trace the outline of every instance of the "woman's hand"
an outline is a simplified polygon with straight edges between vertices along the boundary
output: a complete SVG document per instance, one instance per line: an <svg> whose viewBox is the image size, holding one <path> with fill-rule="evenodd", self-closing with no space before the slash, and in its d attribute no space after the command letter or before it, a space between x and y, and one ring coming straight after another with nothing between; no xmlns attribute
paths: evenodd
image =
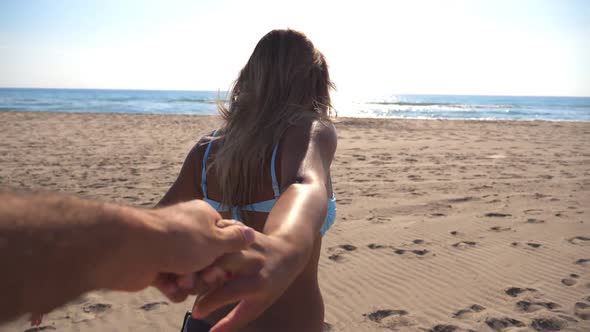
<svg viewBox="0 0 590 332"><path fill-rule="evenodd" d="M239 252L253 242L256 235L254 230L243 225L235 223L222 229L215 224L222 217L205 202L198 200L191 201L153 210L132 210L137 226L142 231L130 232L125 234L127 248L120 250L121 254L115 259L106 260L107 268L100 270L107 272L92 275L98 285L102 288L131 291L140 290L149 285L155 286L174 302L183 301L190 293L178 286L177 280L209 266L219 257L228 252ZM112 271L125 271L125 273L112 273Z"/></svg>
<svg viewBox="0 0 590 332"><path fill-rule="evenodd" d="M265 266L265 256L255 250L243 250L243 251L225 254L219 258L207 268L201 271L180 276L176 280L176 284L177 288L194 295L195 294L203 296L204 294L220 287L230 279L250 277L256 274L259 270ZM223 228L230 226L235 227L243 224L236 221L230 220L219 220L217 223L218 227Z"/></svg>
<svg viewBox="0 0 590 332"><path fill-rule="evenodd" d="M287 289L303 269L306 263L306 256L302 255L298 249L293 247L279 237L262 234L257 234L255 242L247 249L237 254L227 254L216 261L214 265L201 273L203 278L213 277L219 283L219 271L229 272L231 276L230 280L222 286L213 290L196 300L192 314L194 318L203 318L218 309L226 305L239 302L237 306L225 317L218 322L211 331L213 332L232 331L237 330L256 318L275 302ZM262 257L264 265L261 269L248 271L239 269L245 259L255 259L252 257Z"/></svg>
<svg viewBox="0 0 590 332"><path fill-rule="evenodd" d="M32 313L30 319L31 326L35 326L33 327L39 326L42 322L43 315L41 314L36 313Z"/></svg>

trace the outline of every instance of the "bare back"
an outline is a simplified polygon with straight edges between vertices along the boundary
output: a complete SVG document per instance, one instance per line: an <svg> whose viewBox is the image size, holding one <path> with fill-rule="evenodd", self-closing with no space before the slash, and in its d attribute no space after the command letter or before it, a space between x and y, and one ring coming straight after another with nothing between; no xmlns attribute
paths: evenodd
<svg viewBox="0 0 590 332"><path fill-rule="evenodd" d="M318 283L318 263L321 246L320 227L327 210L326 205L312 203L318 201L327 202L332 192L329 169L336 148L337 140L335 129L332 125L326 125L315 120L304 120L287 128L280 142L276 160L276 172L281 191L280 204L272 208L272 213L241 211L240 215L247 225L264 234L275 233L283 220L288 221L290 229L294 227L295 234L307 234L295 237L305 243L310 253L297 275L289 275L292 281L283 293L260 315L245 326L241 331L322 331L324 311L323 302ZM188 200L205 198L201 184L203 158L208 145L203 140L191 150L187 157L178 178L158 205L167 205ZM271 155L263 166L264 174L259 180L261 184L252 198L256 201L264 201L274 197L270 168ZM221 201L221 189L215 170L207 168L207 197L213 200ZM319 199L307 199L304 205L295 203L301 199L296 188L312 185ZM221 308L209 315L204 319L213 325L227 314L236 304ZM213 141L207 162L214 160L216 151L223 142ZM310 208L294 209L302 214L291 215L290 209L296 206L308 206L311 202ZM221 212L222 216L229 219L233 218L232 212ZM316 232L300 231L304 229L315 229ZM275 216L271 223L269 217L270 213ZM291 191L292 185L296 185L295 191ZM241 167L237 164L231 167Z"/></svg>
<svg viewBox="0 0 590 332"><path fill-rule="evenodd" d="M280 298L258 318L241 331L322 331L322 326L324 315L324 307L317 277L321 243L321 237L318 233L312 255L307 265L303 271ZM296 154L307 147L303 144L297 144L297 138L306 133L297 133L304 128L295 127L288 130L283 140L280 142L276 160L277 177L282 189L294 182L295 179L284 178L282 174L296 174L296 165L287 162L283 163L283 155L290 153ZM271 159L269 154L268 160L264 164L264 176L258 180L263 183L254 194L254 201L262 201L274 198L271 175ZM269 213L250 211L240 211L240 215L247 225L262 233ZM221 201L221 189L215 171L213 167L207 169L207 195L214 200ZM212 325L229 313L235 305L231 305L217 311L205 319ZM208 162L214 159L217 146L223 142L213 142ZM199 160L203 159L205 152L205 146L200 146L198 150ZM232 212L227 211L219 213L226 219L232 219ZM198 162L200 166L197 174L201 174L202 168L202 162ZM200 179L197 186L201 187Z"/></svg>

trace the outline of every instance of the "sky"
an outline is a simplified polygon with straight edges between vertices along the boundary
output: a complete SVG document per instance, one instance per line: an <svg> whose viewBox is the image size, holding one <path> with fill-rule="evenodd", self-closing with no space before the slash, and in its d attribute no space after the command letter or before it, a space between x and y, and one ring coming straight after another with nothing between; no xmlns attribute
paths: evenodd
<svg viewBox="0 0 590 332"><path fill-rule="evenodd" d="M590 96L590 1L550 0L479 0L335 1L305 0L292 1L172 0L159 1L139 0L20 0L16 1L0 1L0 87L85 88L178 90L227 90L248 58L259 39L272 29L291 28L304 32L327 58L332 76L341 94L446 94Z"/></svg>

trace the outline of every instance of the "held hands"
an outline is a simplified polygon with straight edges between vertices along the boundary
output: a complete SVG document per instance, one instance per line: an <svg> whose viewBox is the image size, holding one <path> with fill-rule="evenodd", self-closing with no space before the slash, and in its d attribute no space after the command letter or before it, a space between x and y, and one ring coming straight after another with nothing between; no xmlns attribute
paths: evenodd
<svg viewBox="0 0 590 332"><path fill-rule="evenodd" d="M197 298L192 312L193 318L204 318L216 310L226 305L239 302L235 308L225 317L218 322L211 331L217 332L234 331L242 327L259 316L283 294L303 269L307 261L306 257L298 250L285 241L275 236L257 233L255 241L250 247L238 253L227 254L218 259L213 265L200 273L201 279L207 284L216 287ZM235 222L223 220L217 223L221 228L235 227Z"/></svg>
<svg viewBox="0 0 590 332"><path fill-rule="evenodd" d="M237 259L248 255L239 252L253 242L257 236L254 230L241 224L233 223L222 228L215 225L222 217L208 204L199 200L195 200L159 209L145 210L130 208L115 208L113 215L122 220L121 227L113 231L113 238L119 238L123 244L118 250L116 255L111 255L97 262L94 269L87 277L92 285L92 289L108 289L128 291L138 291L151 285L157 288L172 301L177 302L182 301L195 290L179 287L179 281L188 279L196 271L203 270L223 254L235 252ZM234 269L251 273L262 266L259 260L255 260L253 266L250 259L245 262L251 265ZM42 313L33 313L30 319L33 326L39 325L42 320Z"/></svg>
<svg viewBox="0 0 590 332"><path fill-rule="evenodd" d="M216 259L226 253L239 252L244 249L254 241L256 235L254 230L239 223L233 223L231 227L221 228L215 224L221 220L221 216L208 204L199 200L178 204L162 209L153 210L154 214L160 218L162 223L166 226L166 238L160 249L161 265L152 284L173 301L178 302L182 301L189 295L189 291L179 286L179 281L185 279L196 271L202 270L213 263Z"/></svg>

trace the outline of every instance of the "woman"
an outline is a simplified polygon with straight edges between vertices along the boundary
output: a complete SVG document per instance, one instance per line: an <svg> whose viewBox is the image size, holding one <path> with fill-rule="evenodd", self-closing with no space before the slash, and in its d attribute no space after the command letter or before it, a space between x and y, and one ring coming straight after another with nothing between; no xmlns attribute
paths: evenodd
<svg viewBox="0 0 590 332"><path fill-rule="evenodd" d="M164 205L199 198L209 202L224 218L238 220L264 234L257 234L255 245L239 254L225 256L216 262L216 268L227 272L228 276L240 274L238 261L259 258L264 259L265 265L253 276L216 288L201 297L195 305L193 319L187 318L184 329L188 331L207 331L215 324L214 331L322 331L324 308L317 278L318 263L322 236L334 222L336 209L330 176L330 166L337 146L337 134L329 119L331 83L325 58L304 34L291 30L273 30L260 40L245 67L241 71L230 93L229 108L219 105L223 126L204 138L191 150L176 181L160 203Z"/></svg>

